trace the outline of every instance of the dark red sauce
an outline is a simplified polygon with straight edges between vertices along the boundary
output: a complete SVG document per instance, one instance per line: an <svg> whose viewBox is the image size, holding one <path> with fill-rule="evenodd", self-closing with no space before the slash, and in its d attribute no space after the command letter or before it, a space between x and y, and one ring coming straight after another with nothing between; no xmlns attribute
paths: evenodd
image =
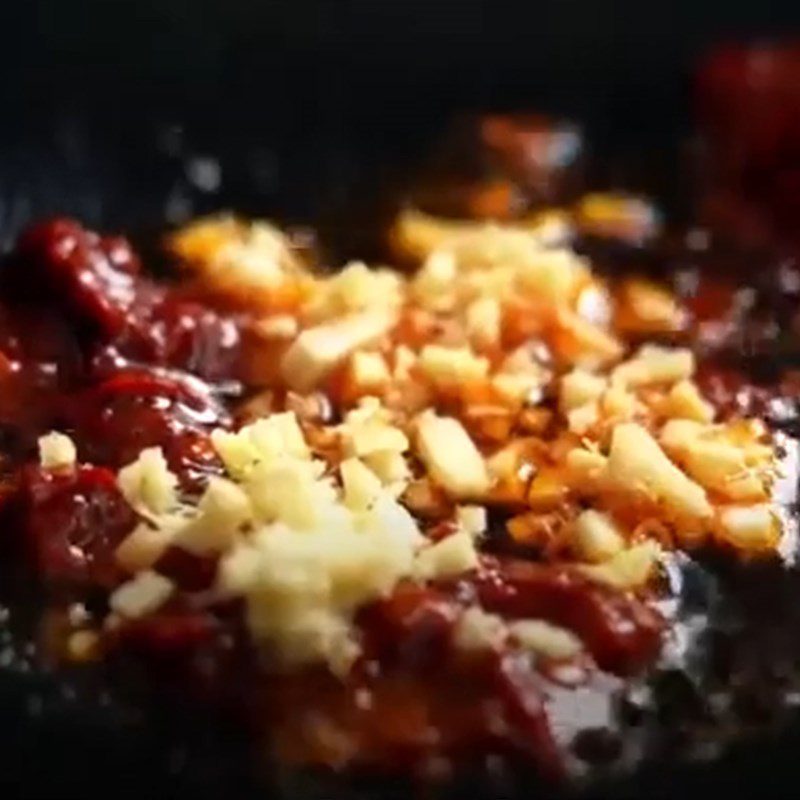
<svg viewBox="0 0 800 800"><path fill-rule="evenodd" d="M20 482L21 517L24 524L23 533L36 565L47 582L57 587L113 587L125 578L114 557L114 550L135 524L136 516L116 487L116 474L107 468L83 465L62 474L46 471L29 464L22 471Z"/></svg>
<svg viewBox="0 0 800 800"><path fill-rule="evenodd" d="M636 681L652 668L670 637L671 611L656 609L657 597L635 597L599 587L566 566L499 556L486 557L478 572L455 583L423 587L403 583L391 596L363 610L357 619L365 640L364 657L344 683L316 669L293 675L265 675L247 640L241 605L210 609L197 602L213 581L216 563L171 547L153 568L178 583L179 595L153 617L122 625L107 636L104 646L117 655L168 666L208 698L233 697L241 718L261 731L268 722L278 751L289 761L342 767L352 762L391 771L425 770L441 756L462 763L492 753L525 757L546 777L562 776L574 760L570 748L613 760L621 750L614 738L621 723L611 711L597 723L607 734L587 733L579 718L553 727L575 688L610 702L626 684L612 675ZM136 516L117 490L113 474L146 447L161 446L184 491L197 492L221 467L208 439L211 428L230 425L236 411L232 402L249 388L241 368L246 320L148 277L126 241L97 235L66 219L31 228L5 263L0 296L0 413L4 514L32 575L56 598L102 597L126 577L113 559L114 549L133 526ZM468 658L453 646L454 625L464 605L477 600L485 610L511 618L537 617L572 630L585 643L588 653L566 663L538 661L499 651ZM699 382L718 407L744 414L765 413L781 384L750 381L739 366L707 363ZM68 432L77 444L80 466L62 473L46 473L35 465L35 439L54 427ZM691 310L698 324L724 324L735 304L734 290L717 284L696 292Z"/></svg>
<svg viewBox="0 0 800 800"><path fill-rule="evenodd" d="M541 618L575 631L586 644L597 662L603 669L622 674L636 671L653 659L659 650L664 621L660 614L640 601L595 585L569 569L518 560L507 559L488 564L486 569L477 576L473 584L475 593L486 609L513 618Z"/></svg>

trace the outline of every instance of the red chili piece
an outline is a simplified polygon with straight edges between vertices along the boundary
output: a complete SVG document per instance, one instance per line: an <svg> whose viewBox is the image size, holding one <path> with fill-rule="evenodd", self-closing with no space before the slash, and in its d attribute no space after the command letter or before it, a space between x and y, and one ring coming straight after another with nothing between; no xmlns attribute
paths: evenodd
<svg viewBox="0 0 800 800"><path fill-rule="evenodd" d="M102 467L81 466L71 471L55 473L30 466L23 471L21 487L21 512L23 529L27 535L27 543L46 581L58 585L111 588L125 578L113 557L117 546L135 525L136 516L117 488L114 473Z"/></svg>
<svg viewBox="0 0 800 800"><path fill-rule="evenodd" d="M146 370L131 370L122 372L79 396L70 408L71 423L83 457L87 460L119 468L135 460L143 448L158 446L162 448L170 468L176 473L186 489L197 488L206 476L219 470L220 465L208 435L209 428L220 424L225 418L206 387L200 381L186 382Z"/></svg>

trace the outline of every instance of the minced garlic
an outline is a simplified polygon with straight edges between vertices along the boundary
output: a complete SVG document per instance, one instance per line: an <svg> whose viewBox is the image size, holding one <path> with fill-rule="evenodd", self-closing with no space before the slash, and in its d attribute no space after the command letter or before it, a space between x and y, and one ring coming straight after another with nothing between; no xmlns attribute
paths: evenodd
<svg viewBox="0 0 800 800"><path fill-rule="evenodd" d="M665 412L669 417L687 419L702 423L709 423L713 421L715 413L712 405L702 397L696 385L688 380L682 380L672 387L666 399Z"/></svg>
<svg viewBox="0 0 800 800"><path fill-rule="evenodd" d="M426 376L435 383L442 384L457 384L482 379L489 373L489 363L487 359L476 355L468 348L451 348L434 345L426 345L419 354L419 366Z"/></svg>
<svg viewBox="0 0 800 800"><path fill-rule="evenodd" d="M288 385L297 391L307 391L315 387L340 363L356 350L377 340L391 328L393 321L392 316L382 310L367 310L304 330L295 340L285 354L281 363L281 372Z"/></svg>
<svg viewBox="0 0 800 800"><path fill-rule="evenodd" d="M390 382L391 374L386 360L380 353L367 351L356 351L351 358L350 364L353 381L360 392L365 393L378 390Z"/></svg>
<svg viewBox="0 0 800 800"><path fill-rule="evenodd" d="M478 607L474 606L466 609L457 622L454 633L454 643L457 648L467 652L489 650L501 647L505 642L508 636L508 628L505 622L500 616L486 612Z"/></svg>
<svg viewBox="0 0 800 800"><path fill-rule="evenodd" d="M421 550L416 562L415 573L417 577L423 580L429 580L433 578L449 578L478 567L478 556L473 537L466 531L459 531Z"/></svg>
<svg viewBox="0 0 800 800"><path fill-rule="evenodd" d="M40 462L43 469L60 469L74 466L76 459L76 449L72 440L67 436L58 432L52 432L39 438L38 443Z"/></svg>
<svg viewBox="0 0 800 800"><path fill-rule="evenodd" d="M664 504L668 511L683 516L702 518L711 516L711 506L702 487L693 481L673 463L669 459L653 437L640 425L633 423L621 423L613 431L607 469L608 479L619 489L642 495Z"/></svg>
<svg viewBox="0 0 800 800"><path fill-rule="evenodd" d="M161 448L147 448L141 452L136 461L120 470L118 477L118 485L126 499L134 508L155 514L163 514L175 505L177 479L169 470Z"/></svg>
<svg viewBox="0 0 800 800"><path fill-rule="evenodd" d="M558 660L562 660L572 658L583 650L583 646L579 638L570 631L543 620L518 620L508 624L508 631L513 640L523 648L543 657Z"/></svg>
<svg viewBox="0 0 800 800"><path fill-rule="evenodd" d="M160 450L151 447L118 474L119 487L142 519L117 548L116 559L134 577L112 595L112 610L121 617L138 617L167 603L174 587L153 570L168 547L220 559L213 596L242 598L253 639L285 665L324 661L341 676L360 655L357 610L388 595L402 582L448 580L480 567L482 538L489 526L488 507L496 506L514 522L525 521L524 544L538 548L544 558L576 558L571 568L618 591L640 590L653 577L663 542L713 538L752 552L774 546L779 530L768 501L776 449L756 420L713 424L715 410L692 381L696 362L690 350L647 345L630 355L612 326L614 299L584 258L522 226L452 223L409 212L400 222L407 253L423 264L414 277L354 262L332 277L313 276L294 257L287 241L265 228L231 224L196 230L182 241L184 259L202 261L198 274L207 285L227 290L239 282L237 299L278 286L286 290L268 311L258 299L256 332L283 341L275 405L284 389L303 394L326 385L339 423L326 425L290 412L273 413L236 431L215 430L210 436L225 472L209 481L201 498L183 498ZM510 645L550 658L571 658L583 648L573 634L541 620L505 621L474 606L463 611L454 631L455 644L465 650ZM638 324L661 330L680 316L671 294L651 286L629 291ZM75 462L69 441L52 434L39 442L43 467L58 468ZM408 508L436 525L429 541Z"/></svg>
<svg viewBox="0 0 800 800"><path fill-rule="evenodd" d="M746 550L762 550L771 548L775 546L779 537L779 528L777 518L772 508L765 503L751 506L733 506L723 509L720 515L720 522L724 538L736 547Z"/></svg>
<svg viewBox="0 0 800 800"><path fill-rule="evenodd" d="M172 541L174 530L169 526L164 525L163 521L158 527L142 522L119 544L115 552L116 561L128 572L133 573L148 569L154 565L165 552Z"/></svg>
<svg viewBox="0 0 800 800"><path fill-rule="evenodd" d="M671 384L690 378L695 369L694 357L690 350L682 349L671 349L653 345L646 345L639 350L635 357L617 366L612 373L612 382L628 386L637 386L664 383Z"/></svg>
<svg viewBox="0 0 800 800"><path fill-rule="evenodd" d="M313 320L328 320L363 311L382 311L389 314L402 303L402 282L399 274L387 269L371 269L362 262L351 262L334 275L318 282L306 310L307 315Z"/></svg>
<svg viewBox="0 0 800 800"><path fill-rule="evenodd" d="M280 229L266 222L246 223L227 216L199 219L170 238L170 245L185 268L190 269L205 286L212 291L254 306L269 304L284 287L291 286L293 295L298 283L310 279L294 250L289 239Z"/></svg>
<svg viewBox="0 0 800 800"><path fill-rule="evenodd" d="M625 539L613 519L607 514L592 509L588 509L580 513L575 521L575 549L581 559L591 562L600 563L608 560L622 551L625 545Z"/></svg>
<svg viewBox="0 0 800 800"><path fill-rule="evenodd" d="M620 590L632 590L642 587L647 583L656 567L660 553L660 547L654 542L643 542L626 549L622 550L600 564L582 565L578 567L581 572L592 580Z"/></svg>
<svg viewBox="0 0 800 800"><path fill-rule="evenodd" d="M397 495L365 458L379 454L400 456L409 444L403 433L389 424L387 413L374 398L366 398L344 421L341 433L351 454L340 463L337 477L328 473L325 463L314 458L295 415L289 411L262 418L234 433L217 431L211 437L229 474L211 479L199 501L179 503L174 494L174 480L158 450L144 451L136 462L120 471L120 484L131 500L148 511L147 521L140 523L121 544L116 554L120 564L135 575L112 595L111 608L122 617L135 618L157 610L174 590L172 583L151 570L166 547L177 547L202 556L217 554L221 557L215 590L223 596L241 596L246 603L248 623L255 640L272 652L277 662L288 665L324 660L336 674L344 674L359 653L358 635L351 621L359 607L389 594L401 579L431 580L454 577L478 566L475 538L486 526L482 508L462 508L460 530L435 544L424 539L415 520L397 500Z"/></svg>
<svg viewBox="0 0 800 800"><path fill-rule="evenodd" d="M417 419L417 443L419 454L433 477L448 493L457 498L468 498L481 497L489 488L491 482L485 461L477 448L460 422L452 417L441 417L430 411L426 411Z"/></svg>
<svg viewBox="0 0 800 800"><path fill-rule="evenodd" d="M559 397L559 406L563 412L568 412L586 405L598 400L605 390L608 384L607 378L589 372L585 370L576 368L561 378Z"/></svg>
<svg viewBox="0 0 800 800"><path fill-rule="evenodd" d="M109 605L112 611L127 619L135 619L146 616L160 608L169 598L175 590L174 584L168 579L152 571L147 570L136 574L132 579L118 587L111 595L109 599Z"/></svg>
<svg viewBox="0 0 800 800"><path fill-rule="evenodd" d="M456 519L461 528L474 538L478 538L486 532L488 528L488 521L486 508L481 506L471 505L463 505L456 508Z"/></svg>

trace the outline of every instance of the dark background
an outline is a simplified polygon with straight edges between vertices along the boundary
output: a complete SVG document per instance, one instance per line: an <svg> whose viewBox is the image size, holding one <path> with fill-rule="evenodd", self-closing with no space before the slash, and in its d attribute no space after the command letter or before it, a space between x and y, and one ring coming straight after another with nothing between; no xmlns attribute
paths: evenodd
<svg viewBox="0 0 800 800"><path fill-rule="evenodd" d="M227 204L252 212L308 217L351 201L355 194L369 197L416 165L445 121L457 112L474 109L536 108L568 115L585 122L602 181L636 182L649 173L676 173L676 150L688 128L689 76L698 56L714 41L800 34L800 3L613 0L544 0L512 3L495 0L55 0L0 0L0 180L3 190L0 225L7 233L32 214L66 210L98 223L134 228ZM204 159L209 155L220 158L221 175Z"/></svg>

